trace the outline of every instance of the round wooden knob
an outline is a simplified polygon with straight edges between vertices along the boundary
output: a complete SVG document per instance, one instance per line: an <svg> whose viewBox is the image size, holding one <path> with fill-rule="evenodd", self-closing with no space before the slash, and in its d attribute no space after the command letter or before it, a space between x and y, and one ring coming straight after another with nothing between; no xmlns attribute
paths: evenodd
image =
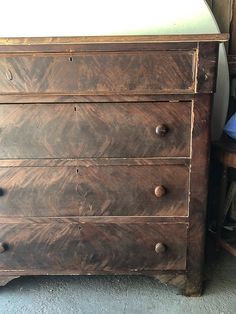
<svg viewBox="0 0 236 314"><path fill-rule="evenodd" d="M167 126L163 124L159 125L156 127L156 134L160 136L165 136L168 132L169 130Z"/></svg>
<svg viewBox="0 0 236 314"><path fill-rule="evenodd" d="M157 186L155 189L155 195L158 199L159 198L165 195L166 194L166 190L164 186L160 185L161 186Z"/></svg>
<svg viewBox="0 0 236 314"><path fill-rule="evenodd" d="M166 250L166 246L162 243L157 243L155 246L155 252L158 254L164 253Z"/></svg>
<svg viewBox="0 0 236 314"><path fill-rule="evenodd" d="M4 253L6 250L6 244L2 242L0 242L0 253Z"/></svg>

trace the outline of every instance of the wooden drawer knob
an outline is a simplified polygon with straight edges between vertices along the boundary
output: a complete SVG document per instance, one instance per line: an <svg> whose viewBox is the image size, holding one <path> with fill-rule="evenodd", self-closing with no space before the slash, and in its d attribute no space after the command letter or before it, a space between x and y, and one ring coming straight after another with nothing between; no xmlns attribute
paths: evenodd
<svg viewBox="0 0 236 314"><path fill-rule="evenodd" d="M158 199L159 198L165 195L166 194L166 190L164 186L160 185L161 186L157 186L155 189L155 195Z"/></svg>
<svg viewBox="0 0 236 314"><path fill-rule="evenodd" d="M4 253L7 249L7 245L5 243L1 242L0 243L0 253Z"/></svg>
<svg viewBox="0 0 236 314"><path fill-rule="evenodd" d="M159 136L165 136L168 132L169 130L167 126L163 124L159 125L156 127L156 134Z"/></svg>
<svg viewBox="0 0 236 314"><path fill-rule="evenodd" d="M158 254L164 253L166 250L166 246L162 243L157 243L155 246L155 252Z"/></svg>

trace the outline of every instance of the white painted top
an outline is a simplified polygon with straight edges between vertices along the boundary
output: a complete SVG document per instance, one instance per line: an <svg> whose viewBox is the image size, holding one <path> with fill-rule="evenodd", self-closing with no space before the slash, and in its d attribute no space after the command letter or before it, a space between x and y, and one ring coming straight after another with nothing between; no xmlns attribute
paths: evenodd
<svg viewBox="0 0 236 314"><path fill-rule="evenodd" d="M211 12L204 0L90 0L41 0L37 1L29 0L6 0L1 2L0 37L41 37L107 35L148 35L171 34L197 34L218 33L219 30ZM220 74L218 81L217 92L215 99L213 113L213 135L214 139L220 136L223 127L228 106L229 86L228 71L225 51L222 45L220 52L219 72Z"/></svg>
<svg viewBox="0 0 236 314"><path fill-rule="evenodd" d="M9 0L1 2L0 37L25 37L78 36L101 35L150 35L161 34L216 33L216 28L213 22L209 23L209 13L203 0L114 0L42 0L38 1L26 0Z"/></svg>

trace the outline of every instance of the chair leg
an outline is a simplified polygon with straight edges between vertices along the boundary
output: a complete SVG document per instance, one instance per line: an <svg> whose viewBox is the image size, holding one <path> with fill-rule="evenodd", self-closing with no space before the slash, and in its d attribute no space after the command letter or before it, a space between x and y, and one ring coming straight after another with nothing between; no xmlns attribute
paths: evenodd
<svg viewBox="0 0 236 314"><path fill-rule="evenodd" d="M219 245L226 251L235 257L236 257L236 247L232 245L221 239L219 241Z"/></svg>
<svg viewBox="0 0 236 314"><path fill-rule="evenodd" d="M221 239L221 235L222 227L224 220L224 216L225 216L224 212L225 202L227 189L228 177L227 179L228 174L228 170L226 166L223 165L223 169L220 186L220 198L219 203L217 216L216 233L217 242L219 243Z"/></svg>

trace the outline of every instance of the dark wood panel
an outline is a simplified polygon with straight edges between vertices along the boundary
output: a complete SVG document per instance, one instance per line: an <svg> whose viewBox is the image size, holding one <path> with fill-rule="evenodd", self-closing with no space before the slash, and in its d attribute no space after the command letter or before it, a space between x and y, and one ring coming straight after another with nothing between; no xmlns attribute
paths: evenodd
<svg viewBox="0 0 236 314"><path fill-rule="evenodd" d="M60 44L52 42L48 44L43 44L39 42L30 45L25 42L24 44L12 44L4 45L0 39L0 51L1 55L8 53L35 53L39 52L46 53L44 52L57 53L69 53L69 54L77 52L88 52L93 51L97 52L106 51L110 52L117 51L150 51L183 50L197 50L197 42L184 42L180 43L168 42L146 42L144 41L139 43L134 41L123 43L125 42L99 42L95 43L89 42L85 43L85 42L78 43L74 42L69 44L61 43Z"/></svg>
<svg viewBox="0 0 236 314"><path fill-rule="evenodd" d="M158 166L120 166L62 167L24 167L20 168L14 167L0 169L1 194L0 199L0 216L6 216L114 216L136 216L140 215L147 216L184 216L188 214L188 167L175 165L166 166L162 165ZM156 187L164 187L164 193L157 194Z"/></svg>
<svg viewBox="0 0 236 314"><path fill-rule="evenodd" d="M204 266L205 232L205 225L207 205L208 185L208 170L210 141L210 130L209 130L212 99L210 95L202 95L195 99L194 108L194 116L195 116L192 135L193 137L193 145L190 180L190 191L191 199L190 197L189 221L190 225L189 228L188 241L189 245L187 263L187 280L184 294L190 296L199 296L202 292L203 270Z"/></svg>
<svg viewBox="0 0 236 314"><path fill-rule="evenodd" d="M10 224L18 223L16 224L25 223L42 223L55 222L62 223L60 222L67 223L108 223L113 223L115 218L116 224L131 223L176 223L174 224L180 223L184 223L188 224L189 220L188 216L181 217L175 216L69 216L57 217L49 216L51 217L43 216L27 216L23 217L17 216L1 216L1 223Z"/></svg>
<svg viewBox="0 0 236 314"><path fill-rule="evenodd" d="M98 103L117 102L143 102L166 101L176 102L181 101L190 101L194 99L194 94L178 94L180 95L175 94L167 95L163 94L149 95L122 95L118 94L108 95L63 95L41 94L24 94L18 95L12 94L0 95L0 104L5 104L12 103L18 104L27 103L35 103L39 104L44 103L85 103L85 102L89 103L94 102Z"/></svg>
<svg viewBox="0 0 236 314"><path fill-rule="evenodd" d="M229 34L192 34L158 35L134 35L112 36L84 36L68 37L70 36L62 37L38 37L4 38L0 38L0 44L4 45L4 47L10 45L25 45L29 46L36 45L44 45L46 51L47 49L47 45L55 44L60 45L65 45L69 48L69 45L78 44L87 44L91 43L95 45L95 44L100 43L135 43L139 44L144 43L175 43L176 45L180 45L183 43L210 42L214 41L219 42L228 41L229 37Z"/></svg>
<svg viewBox="0 0 236 314"><path fill-rule="evenodd" d="M234 55L229 55L228 58L228 62L230 75L231 75L235 76L236 74L236 54Z"/></svg>
<svg viewBox="0 0 236 314"><path fill-rule="evenodd" d="M98 270L113 271L126 270L127 272L137 270L184 270L186 267L186 238L187 226L183 224L121 224L82 224L49 223L45 224L0 224L0 237L1 241L0 270L20 270L25 269L25 274L33 269L46 271L51 270L58 271L63 270L100 271ZM157 249L162 245L161 252Z"/></svg>
<svg viewBox="0 0 236 314"><path fill-rule="evenodd" d="M113 103L91 104L87 103L81 104L59 104L55 105L45 104L37 105L33 104L5 105L0 106L0 158L78 158L101 157L172 157L189 157L191 124L191 102L172 103L162 102L154 102L152 103ZM156 134L156 127L164 125L168 128L166 134Z"/></svg>
<svg viewBox="0 0 236 314"><path fill-rule="evenodd" d="M0 94L33 94L37 93L64 94L100 95L109 94L150 94L184 92L189 93L194 92L194 82L196 67L195 62L196 56L194 51L171 51L162 52L156 51L112 52L94 52L62 54L8 55L4 56L0 55Z"/></svg>
<svg viewBox="0 0 236 314"><path fill-rule="evenodd" d="M63 166L68 167L79 167L83 166L87 167L92 166L119 166L126 165L124 166L143 165L184 165L188 166L190 163L190 157L184 158L186 157L182 157L176 158L177 157L167 158L155 158L90 158L68 159L44 159L46 158L40 159L4 159L0 160L0 167L59 167Z"/></svg>
<svg viewBox="0 0 236 314"><path fill-rule="evenodd" d="M201 93L214 93L216 89L217 70L218 58L219 46L217 43L212 42L208 43L199 43L198 69L196 81L196 92Z"/></svg>

